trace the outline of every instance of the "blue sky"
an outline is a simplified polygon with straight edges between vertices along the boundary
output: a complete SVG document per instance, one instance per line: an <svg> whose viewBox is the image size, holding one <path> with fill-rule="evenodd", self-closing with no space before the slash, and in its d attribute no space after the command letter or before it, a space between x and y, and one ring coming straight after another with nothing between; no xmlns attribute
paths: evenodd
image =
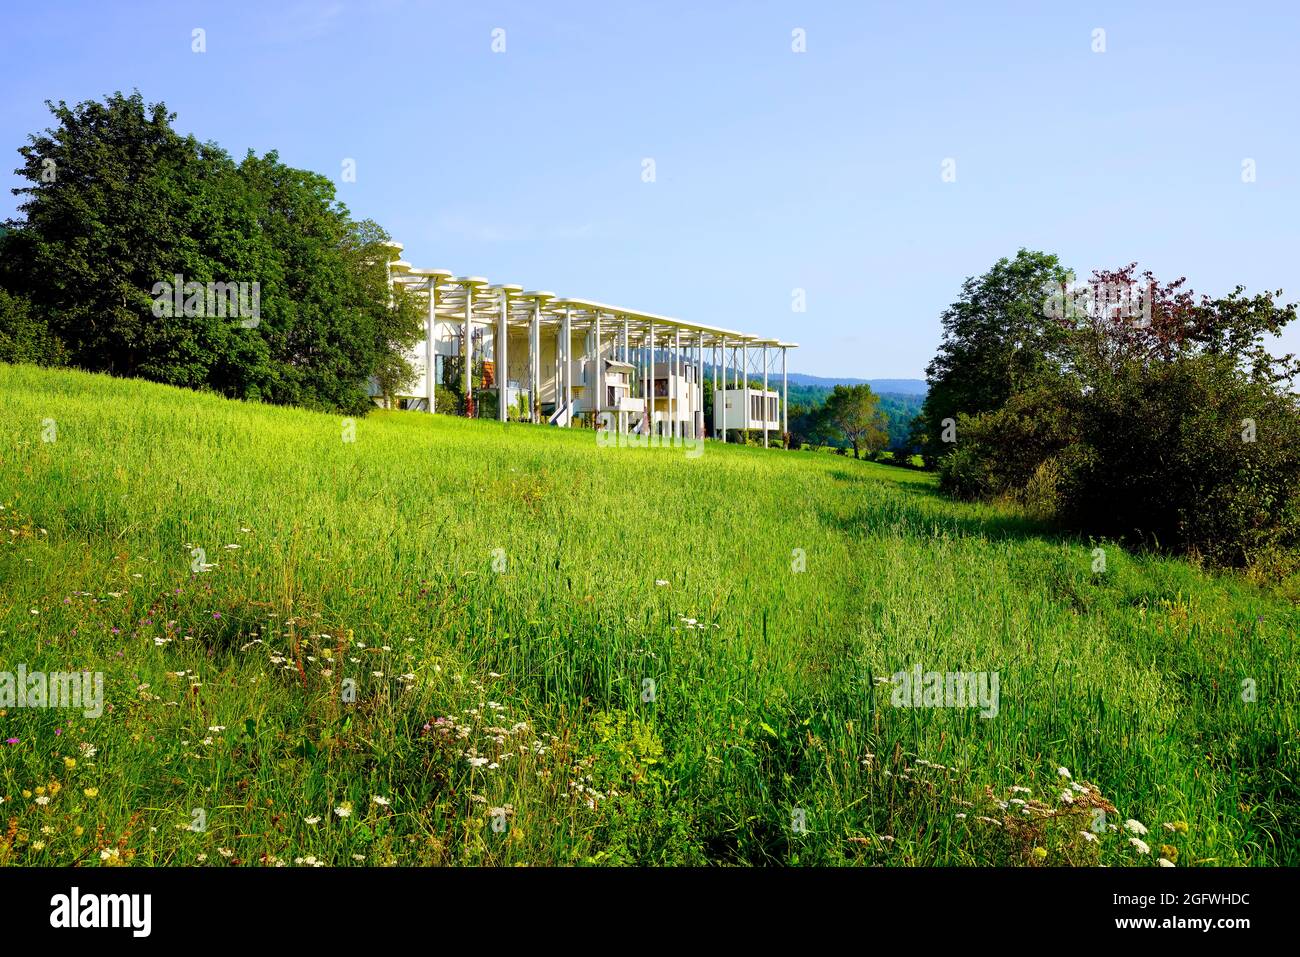
<svg viewBox="0 0 1300 957"><path fill-rule="evenodd" d="M1053 251L1079 273L1136 260L1165 279L1185 275L1197 291L1280 288L1300 300L1299 4L710 2L435 3L416 0L322 0L318 2L48 2L5 5L0 38L0 150L14 150L49 121L44 99L77 101L135 88L178 113L177 126L232 152L279 150L283 161L341 179L344 159L356 160L356 182L338 182L339 196L357 216L374 218L404 243L409 261L801 342L790 369L829 376L920 376L939 339L939 314L966 278L1022 246ZM0 218L14 214L17 153L7 153ZM191 52L193 29L206 30L206 53ZM793 30L806 32L806 53L792 52ZM806 312L792 310L794 289L806 290ZM1241 181L1246 159L1255 161L1256 182ZM955 160L955 182L942 181L944 160ZM492 52L495 29L504 30L505 53ZM655 162L655 182L643 182L643 160ZM1105 31L1105 53L1092 52L1097 28ZM1300 352L1300 328L1281 344Z"/></svg>

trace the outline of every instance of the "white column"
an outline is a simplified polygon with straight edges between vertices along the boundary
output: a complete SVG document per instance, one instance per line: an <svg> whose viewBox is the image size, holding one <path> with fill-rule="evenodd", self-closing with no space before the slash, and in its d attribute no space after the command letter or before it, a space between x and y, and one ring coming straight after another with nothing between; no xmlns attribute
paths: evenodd
<svg viewBox="0 0 1300 957"><path fill-rule="evenodd" d="M597 308L594 318L594 342L596 374L595 379L595 401L592 405L596 418L598 429L601 419L601 411L605 403L605 386L604 363L602 352L601 332L602 332L600 312Z"/></svg>
<svg viewBox="0 0 1300 957"><path fill-rule="evenodd" d="M719 387L719 369L725 361L726 340L723 336L715 347L717 355L713 371L714 401L715 418L714 423L715 437L726 443L725 418L725 408ZM723 389L725 387L725 370L722 376ZM720 420L723 423L721 427L717 426Z"/></svg>
<svg viewBox="0 0 1300 957"><path fill-rule="evenodd" d="M669 344L669 354L667 366L668 396L669 413L671 429L670 442L675 444L680 435L680 398L679 391L680 329L675 329L673 337Z"/></svg>
<svg viewBox="0 0 1300 957"><path fill-rule="evenodd" d="M533 312L529 329L529 420L534 423L538 423L540 411L540 300L533 299Z"/></svg>
<svg viewBox="0 0 1300 957"><path fill-rule="evenodd" d="M698 334L697 346L698 360L697 386L698 390L698 438L702 440L705 436L706 430L706 424L704 420L704 392L703 388L705 375L704 364L705 358L704 335L702 329Z"/></svg>
<svg viewBox="0 0 1300 957"><path fill-rule="evenodd" d="M508 318L509 298L507 290L501 289L501 297L498 336L498 344L496 359L496 376L498 391L499 421L504 422L508 420L508 387Z"/></svg>
<svg viewBox="0 0 1300 957"><path fill-rule="evenodd" d="M647 397L650 431L654 433L655 385L656 374L655 365L655 330L653 322L650 322L648 332L647 393Z"/></svg>
<svg viewBox="0 0 1300 957"><path fill-rule="evenodd" d="M763 396L762 400L763 416L763 444L764 448L768 448L768 433L769 401L767 393L768 389L768 348L766 342L762 347L763 375Z"/></svg>
<svg viewBox="0 0 1300 957"><path fill-rule="evenodd" d="M782 370L782 414L781 418L782 424L783 444L785 437L789 433L788 425L788 388L787 365L787 350L784 346L781 348Z"/></svg>
<svg viewBox="0 0 1300 957"><path fill-rule="evenodd" d="M427 407L430 414L434 413L435 409L436 381L436 365L435 338L436 316L436 296L437 276L428 279L429 296L428 325L426 332Z"/></svg>
<svg viewBox="0 0 1300 957"><path fill-rule="evenodd" d="M571 309L566 305L562 326L563 350L564 356L561 369L564 383L564 393L563 397L566 410L567 424L572 427L573 416L572 411L572 362L571 358L572 346L571 323Z"/></svg>
<svg viewBox="0 0 1300 957"><path fill-rule="evenodd" d="M744 417L745 430L748 431L750 410L749 405L750 397L749 393L748 372L748 348L747 343L743 343L741 347L741 361Z"/></svg>
<svg viewBox="0 0 1300 957"><path fill-rule="evenodd" d="M472 391L473 348L472 339L472 311L474 290L472 285L466 285L464 289L466 298L464 324L464 347L463 352L464 374L464 390L466 402L466 415L470 415L470 410L473 404Z"/></svg>

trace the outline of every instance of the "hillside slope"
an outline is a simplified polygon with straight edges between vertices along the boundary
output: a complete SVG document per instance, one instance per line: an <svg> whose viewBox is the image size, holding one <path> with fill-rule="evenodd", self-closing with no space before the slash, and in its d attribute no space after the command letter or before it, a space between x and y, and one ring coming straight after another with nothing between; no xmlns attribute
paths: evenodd
<svg viewBox="0 0 1300 957"><path fill-rule="evenodd" d="M1105 572L1093 573L1093 545L1057 538L1011 512L944 501L925 475L824 455L708 445L704 453L599 447L592 433L389 412L361 420L233 402L141 382L0 365L0 672L103 671L104 715L0 705L0 788L9 829L0 839L2 864L703 863L1021 864L1300 863L1295 839L1298 810L1296 610L1239 582L1105 546ZM895 706L888 676L914 669L998 673L997 711ZM1144 824L1149 855L1129 841L1128 818Z"/></svg>

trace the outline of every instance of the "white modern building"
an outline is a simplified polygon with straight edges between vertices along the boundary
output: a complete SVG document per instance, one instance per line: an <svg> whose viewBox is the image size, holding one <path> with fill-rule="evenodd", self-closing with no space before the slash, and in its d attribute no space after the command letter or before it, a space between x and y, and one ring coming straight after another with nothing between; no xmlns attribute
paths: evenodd
<svg viewBox="0 0 1300 957"><path fill-rule="evenodd" d="M410 357L418 374L404 395L394 397L402 408L455 413L466 409L438 409L436 386L454 384L461 395L487 396L494 402L496 418L566 426L581 424L612 430L677 438L726 437L727 430L760 430L781 433L788 431L787 353L795 344L578 298L566 298L439 269L417 269L401 258L402 244L390 243L389 282L417 297L427 313L425 336ZM705 423L703 381L711 373L715 398L713 421ZM771 366L779 352L780 392L768 388ZM764 388L750 387L756 379Z"/></svg>

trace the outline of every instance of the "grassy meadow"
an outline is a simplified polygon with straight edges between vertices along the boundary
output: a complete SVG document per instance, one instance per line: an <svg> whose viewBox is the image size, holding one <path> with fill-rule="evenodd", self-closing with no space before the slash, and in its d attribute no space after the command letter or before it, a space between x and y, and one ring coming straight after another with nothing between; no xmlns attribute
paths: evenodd
<svg viewBox="0 0 1300 957"><path fill-rule="evenodd" d="M12 865L1018 865L1300 865L1296 607L1246 581L1101 543L1062 538L1009 509L953 503L939 496L927 474L831 456L709 444L697 459L679 450L600 448L593 433L385 411L350 424L336 416L240 403L137 381L0 364L0 670L103 672L104 714L13 706L0 709L0 863ZM925 671L998 673L999 709L895 707L889 676L919 666Z"/></svg>

